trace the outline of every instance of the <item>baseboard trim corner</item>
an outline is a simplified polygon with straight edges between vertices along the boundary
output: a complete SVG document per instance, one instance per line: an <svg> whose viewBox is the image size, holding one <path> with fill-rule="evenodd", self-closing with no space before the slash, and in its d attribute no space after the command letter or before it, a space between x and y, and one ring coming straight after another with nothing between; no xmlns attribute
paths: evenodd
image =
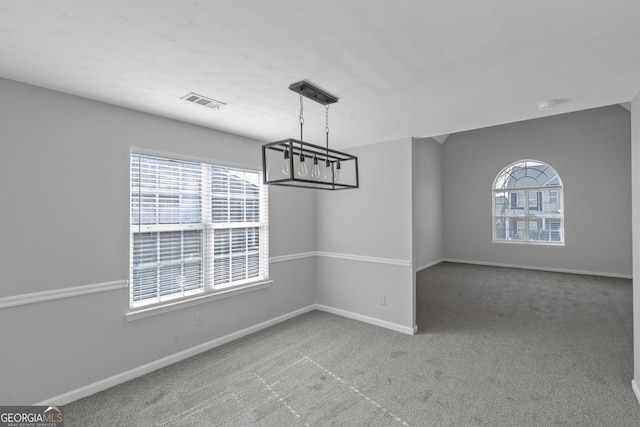
<svg viewBox="0 0 640 427"><path fill-rule="evenodd" d="M380 319L356 313L332 307L320 304L315 304L314 308L318 310L355 320L392 330L409 335L414 335L417 331L417 326L409 327L390 322Z"/></svg>
<svg viewBox="0 0 640 427"><path fill-rule="evenodd" d="M631 382L632 384L632 389L639 404L640 404L640 388L638 385L638 384L634 378Z"/></svg>
<svg viewBox="0 0 640 427"><path fill-rule="evenodd" d="M196 346L165 357L79 388L42 401L34 404L38 406L51 405L64 405L107 389L133 379L152 372L201 353L272 326L316 309L315 305L310 305L249 327L233 333L212 340Z"/></svg>
<svg viewBox="0 0 640 427"><path fill-rule="evenodd" d="M444 259L439 259L437 260L422 266L416 268L416 272L418 272L426 269L441 263L445 261Z"/></svg>

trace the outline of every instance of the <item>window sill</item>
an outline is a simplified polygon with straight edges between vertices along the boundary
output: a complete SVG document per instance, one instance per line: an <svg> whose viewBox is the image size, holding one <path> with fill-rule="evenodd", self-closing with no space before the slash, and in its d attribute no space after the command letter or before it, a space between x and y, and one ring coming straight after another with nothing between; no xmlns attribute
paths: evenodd
<svg viewBox="0 0 640 427"><path fill-rule="evenodd" d="M521 246L544 247L551 247L562 248L567 245L564 243L537 242L533 241L504 240L493 240L492 243L498 245L512 245Z"/></svg>
<svg viewBox="0 0 640 427"><path fill-rule="evenodd" d="M245 293L270 287L273 281L271 279L231 288L183 299L149 307L145 307L137 309L133 309L125 314L126 320L131 321L140 319L176 310L185 308L204 303Z"/></svg>

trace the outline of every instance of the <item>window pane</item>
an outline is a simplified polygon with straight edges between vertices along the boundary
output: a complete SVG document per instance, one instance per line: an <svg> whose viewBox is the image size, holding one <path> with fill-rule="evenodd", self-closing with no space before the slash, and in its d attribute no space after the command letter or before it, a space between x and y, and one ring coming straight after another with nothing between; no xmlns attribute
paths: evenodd
<svg viewBox="0 0 640 427"><path fill-rule="evenodd" d="M507 228L507 218L501 217L496 217L495 219L494 234L494 239L497 240L506 240L508 235Z"/></svg>
<svg viewBox="0 0 640 427"><path fill-rule="evenodd" d="M515 191L513 192L498 192L494 193L495 201L495 212L496 216L522 216L526 213L524 211L525 191Z"/></svg>
<svg viewBox="0 0 640 427"><path fill-rule="evenodd" d="M230 212L229 216L230 218L230 222L244 222L244 200L235 198L230 200Z"/></svg>
<svg viewBox="0 0 640 427"><path fill-rule="evenodd" d="M221 196L213 196L212 201L212 221L215 223L225 223L229 222L229 201L227 197Z"/></svg>
<svg viewBox="0 0 640 427"><path fill-rule="evenodd" d="M132 155L131 160L132 173L131 188L131 208L132 224L196 224L200 222L200 182L201 172L199 163L182 162L143 156Z"/></svg>
<svg viewBox="0 0 640 427"><path fill-rule="evenodd" d="M260 275L260 227L252 227L250 228L216 229L213 233L215 242L214 246L215 250L214 261L214 284L219 285L241 281Z"/></svg>
<svg viewBox="0 0 640 427"><path fill-rule="evenodd" d="M214 232L214 255L225 255L230 253L231 249L231 229L215 229Z"/></svg>
<svg viewBox="0 0 640 427"><path fill-rule="evenodd" d="M259 222L260 215L259 206L259 201L256 197L256 199L246 199L246 222Z"/></svg>
<svg viewBox="0 0 640 427"><path fill-rule="evenodd" d="M521 240L525 239L525 219L515 217L496 217L494 240Z"/></svg>
<svg viewBox="0 0 640 427"><path fill-rule="evenodd" d="M541 211L542 209L542 193L539 191L528 190L528 207L530 212L533 211Z"/></svg>
<svg viewBox="0 0 640 427"><path fill-rule="evenodd" d="M227 223L260 222L259 174L250 172L224 168L215 168L212 177L212 221L215 223Z"/></svg>
<svg viewBox="0 0 640 427"><path fill-rule="evenodd" d="M532 160L523 160L512 164L499 173L494 182L494 189L521 188L529 188L553 186L561 186L560 179L556 171L549 165L543 162Z"/></svg>
<svg viewBox="0 0 640 427"><path fill-rule="evenodd" d="M132 300L135 302L158 298L157 276L158 278L156 266L150 268L142 268L134 269L132 277Z"/></svg>
<svg viewBox="0 0 640 427"><path fill-rule="evenodd" d="M202 232L197 230L161 232L139 233L133 234L132 281L132 289L133 301L150 300L155 303L161 297L174 294L180 295L189 290L200 289L204 288L202 269Z"/></svg>
<svg viewBox="0 0 640 427"><path fill-rule="evenodd" d="M541 240L540 231L541 221L537 220L529 219L528 223L529 227L529 239L533 241L537 241Z"/></svg>
<svg viewBox="0 0 640 427"><path fill-rule="evenodd" d="M230 257L226 256L222 257L218 257L214 258L214 285L220 285L225 284L230 282Z"/></svg>
<svg viewBox="0 0 640 427"><path fill-rule="evenodd" d="M244 254L232 257L232 281L239 281L243 280L247 278L246 269L246 258Z"/></svg>
<svg viewBox="0 0 640 427"><path fill-rule="evenodd" d="M562 241L562 219L549 219L546 224L546 228L549 234L549 240L553 242L558 242Z"/></svg>
<svg viewBox="0 0 640 427"><path fill-rule="evenodd" d="M246 250L246 229L233 229L232 234L232 253L236 254L239 253L244 253Z"/></svg>

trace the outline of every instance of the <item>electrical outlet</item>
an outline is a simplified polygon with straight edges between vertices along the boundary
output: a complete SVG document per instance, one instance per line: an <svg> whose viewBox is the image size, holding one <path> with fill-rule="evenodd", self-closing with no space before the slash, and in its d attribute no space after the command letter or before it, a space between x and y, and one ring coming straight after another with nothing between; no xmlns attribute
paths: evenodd
<svg viewBox="0 0 640 427"><path fill-rule="evenodd" d="M379 294L379 305L386 305L386 295L384 294Z"/></svg>
<svg viewBox="0 0 640 427"><path fill-rule="evenodd" d="M196 327L202 326L203 324L203 320L201 311L194 314L194 323Z"/></svg>

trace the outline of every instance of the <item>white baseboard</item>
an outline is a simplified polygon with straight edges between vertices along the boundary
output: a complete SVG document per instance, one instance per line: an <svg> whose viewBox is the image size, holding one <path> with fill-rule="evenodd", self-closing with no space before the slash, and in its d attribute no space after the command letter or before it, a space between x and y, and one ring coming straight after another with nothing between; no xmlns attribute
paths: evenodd
<svg viewBox="0 0 640 427"><path fill-rule="evenodd" d="M593 271L577 270L558 268L552 268L533 266L488 262L446 258L440 261L443 262L447 262L489 266L513 268L532 270L556 272L565 273L585 275L619 278L628 279L632 279L632 275L627 274L611 273L599 272Z"/></svg>
<svg viewBox="0 0 640 427"><path fill-rule="evenodd" d="M422 266L416 268L416 272L418 272L426 269L441 263L445 261L444 259L440 259Z"/></svg>
<svg viewBox="0 0 640 427"><path fill-rule="evenodd" d="M640 404L640 388L634 378L631 383L632 383L632 389L634 393L639 404Z"/></svg>
<svg viewBox="0 0 640 427"><path fill-rule="evenodd" d="M410 335L414 335L418 329L417 325L412 328L404 326L367 316L319 304L313 304L227 335L196 346L107 378L34 404L38 406L49 405L64 405L115 386L196 355L282 322L314 310L322 311L371 324Z"/></svg>
<svg viewBox="0 0 640 427"><path fill-rule="evenodd" d="M178 362L203 352L227 343L300 315L315 310L314 304L294 311L230 334L210 341L138 367L110 377L62 394L35 404L39 406L48 405L64 405L74 401L91 395L130 380Z"/></svg>
<svg viewBox="0 0 640 427"><path fill-rule="evenodd" d="M417 331L417 324L412 327L408 327L394 323L348 311L340 309L319 304L314 304L315 309L359 321L403 333L409 335L414 335Z"/></svg>

